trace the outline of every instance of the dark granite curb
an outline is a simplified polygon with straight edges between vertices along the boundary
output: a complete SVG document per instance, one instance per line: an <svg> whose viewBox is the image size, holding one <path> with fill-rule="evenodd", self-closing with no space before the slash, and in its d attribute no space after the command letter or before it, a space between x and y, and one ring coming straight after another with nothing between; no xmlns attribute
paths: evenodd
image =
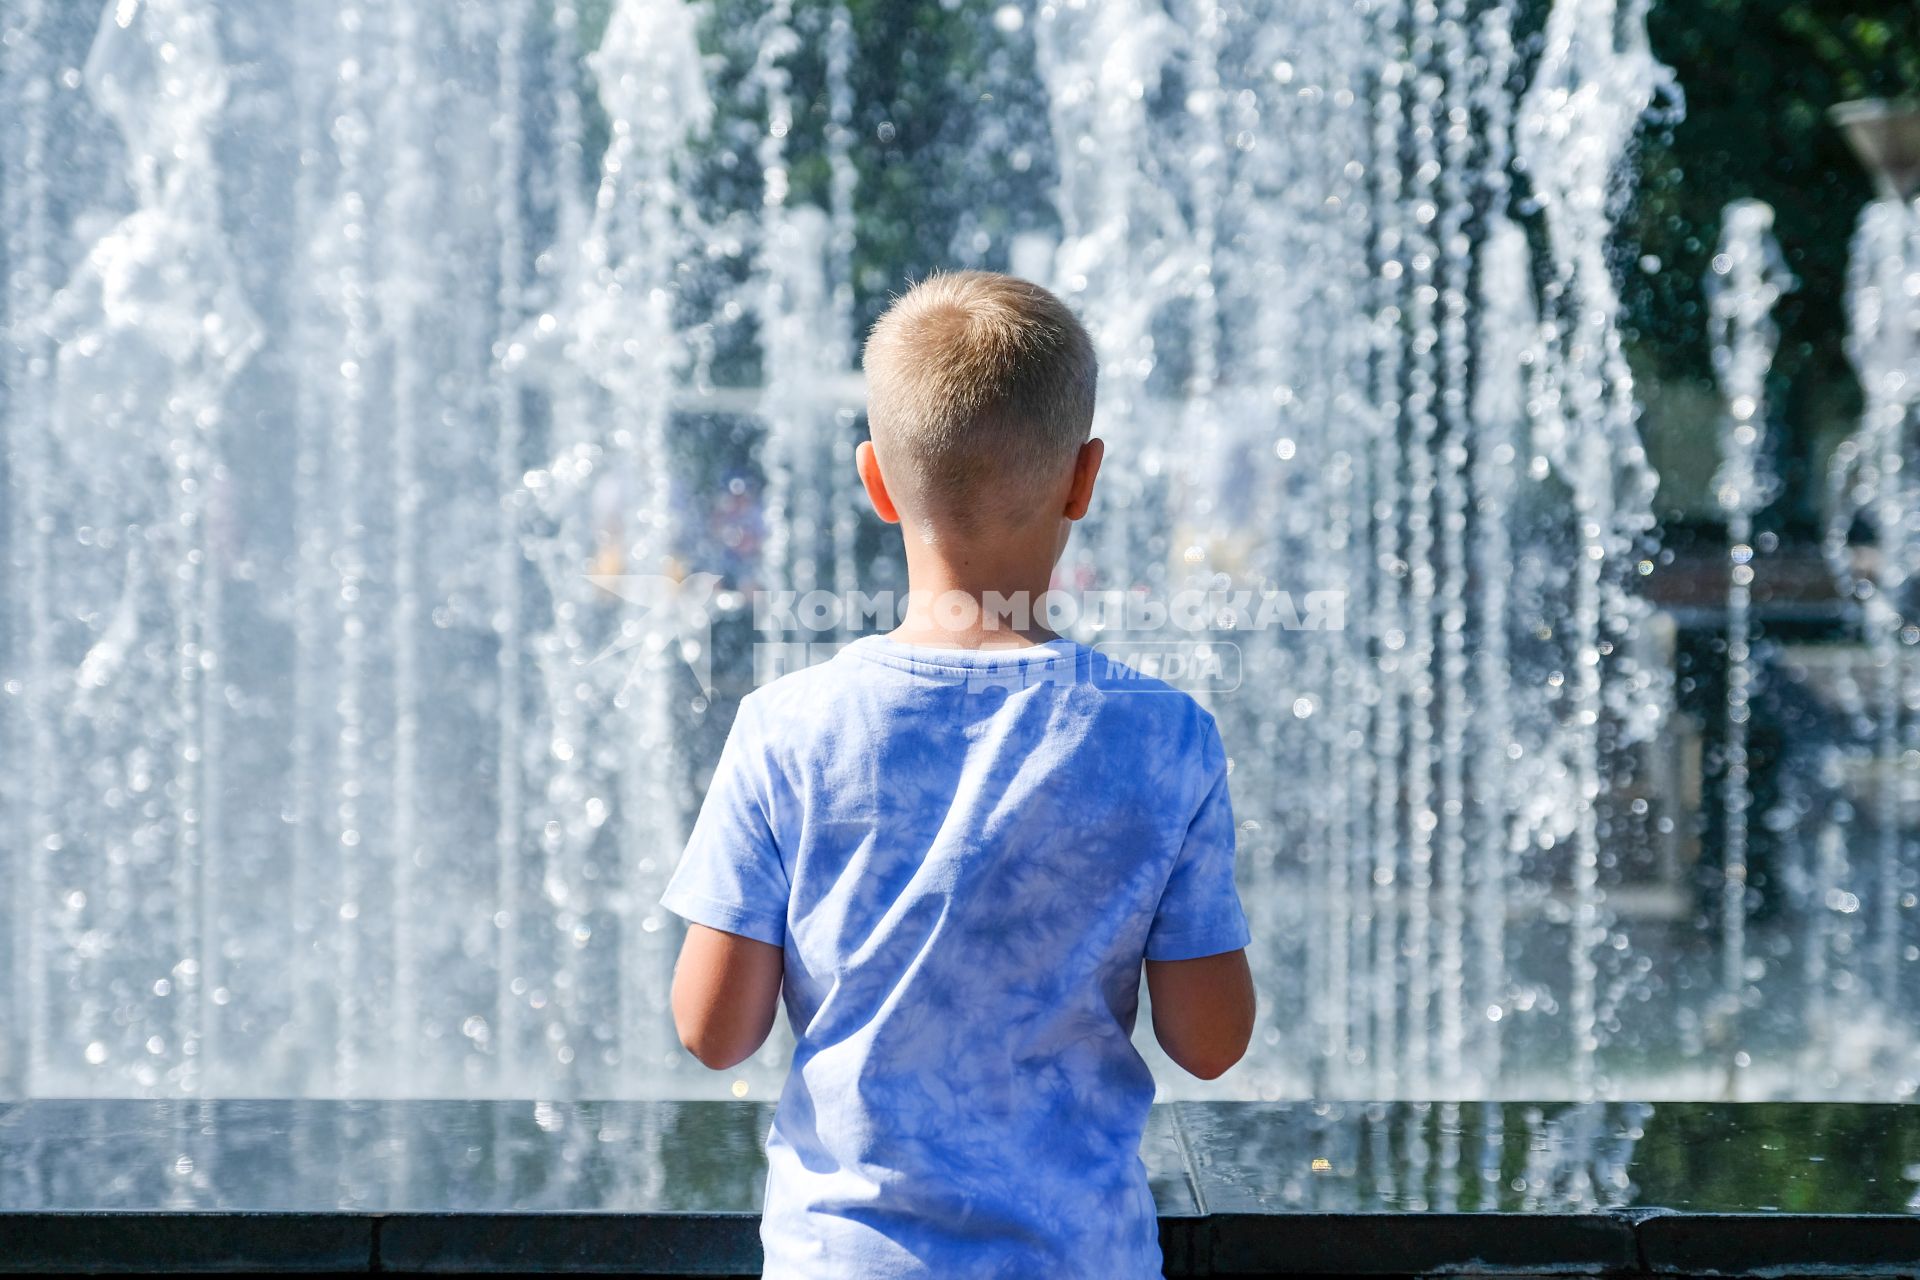
<svg viewBox="0 0 1920 1280"><path fill-rule="evenodd" d="M1284 1212L1162 1219L1162 1238L1168 1276L1601 1276L1776 1277L1920 1275L1920 1219L1826 1215L1430 1214ZM555 1213L361 1215L177 1212L0 1212L0 1274L318 1274L734 1276L757 1273L760 1263L757 1214L623 1214Z"/></svg>
<svg viewBox="0 0 1920 1280"><path fill-rule="evenodd" d="M1639 1270L1634 1230L1627 1218L1607 1215L1553 1215L1341 1213L1217 1214L1206 1221L1209 1269L1198 1274L1235 1276L1258 1275L1597 1274L1625 1274Z"/></svg>
<svg viewBox="0 0 1920 1280"><path fill-rule="evenodd" d="M545 1213L516 1215L432 1214L399 1215L377 1221L376 1270L428 1274L732 1275L758 1272L762 1263L758 1214L697 1214L647 1215Z"/></svg>
<svg viewBox="0 0 1920 1280"><path fill-rule="evenodd" d="M1920 1276L1920 1107L1768 1104L1179 1104L1156 1108L1142 1147L1159 1209L1168 1277L1529 1276L1826 1278ZM103 1102L0 1104L0 1274L318 1274L739 1276L756 1273L766 1107L741 1103L318 1102Z"/></svg>
<svg viewBox="0 0 1920 1280"><path fill-rule="evenodd" d="M1859 1217L1784 1216L1773 1214L1709 1214L1661 1213L1645 1217L1635 1228L1647 1271L1690 1276L1793 1277L1819 1275L1920 1275L1920 1219L1885 1216Z"/></svg>
<svg viewBox="0 0 1920 1280"><path fill-rule="evenodd" d="M356 1273L377 1270L376 1225L366 1218L342 1214L229 1213L201 1211L165 1212L7 1212L0 1212L0 1272L34 1274L228 1274L262 1272L279 1274Z"/></svg>

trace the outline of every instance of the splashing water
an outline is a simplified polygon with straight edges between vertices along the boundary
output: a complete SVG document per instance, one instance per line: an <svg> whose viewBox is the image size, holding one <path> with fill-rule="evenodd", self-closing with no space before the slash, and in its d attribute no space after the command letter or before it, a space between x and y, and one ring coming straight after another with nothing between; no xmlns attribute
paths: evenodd
<svg viewBox="0 0 1920 1280"><path fill-rule="evenodd" d="M1779 339L1772 310L1793 282L1773 233L1773 208L1757 201L1739 201L1725 208L1721 238L1706 285L1710 301L1715 370L1728 409L1721 433L1722 464L1714 485L1721 507L1727 512L1730 566L1727 608L1727 702L1723 807L1722 986L1730 1015L1738 1013L1746 987L1746 918L1748 914L1748 809L1750 804L1748 746L1753 671L1750 606L1754 569L1754 517L1772 498L1775 484L1765 462L1766 380Z"/></svg>
<svg viewBox="0 0 1920 1280"><path fill-rule="evenodd" d="M863 98L862 30L842 4L768 0L737 27L681 0L305 6L289 21L204 0L113 0L93 31L50 0L23 0L5 18L6 443L10 489L3 678L14 769L4 778L13 981L0 994L0 1089L17 1094L754 1094L778 1078L781 1043L723 1082L683 1071L665 1007L676 926L654 905L728 718L777 636L748 593L898 587L899 562L857 503L858 326L920 261L873 261L901 241L871 213L899 189L871 153L897 126ZM1212 640L1234 648L1238 679L1203 690L1229 743L1264 1020L1250 1063L1219 1087L1244 1094L1565 1096L1686 1090L1688 987L1664 971L1659 843L1687 815L1653 755L1672 660L1635 586L1650 560L1651 495L1608 252L1626 148L1668 86L1631 0L1556 0L1535 40L1519 0L1310 0L1270 13L1207 0L1001 6L974 24L983 55L966 92L1007 104L992 143L941 142L997 181L925 198L967 208L946 264L1037 270L1087 318L1103 364L1099 431L1112 447L1101 501L1062 576L1099 591L1217 593ZM1727 395L1759 397L1766 287L1729 274ZM1742 519L1757 511L1759 444L1732 425L1724 482ZM1273 626L1275 592L1340 602L1321 630ZM1724 974L1750 962L1729 850ZM1903 394L1856 338L1877 404ZM1153 639L1128 610L1088 639ZM62 77L86 48L83 102ZM863 629L843 611L815 639Z"/></svg>
<svg viewBox="0 0 1920 1280"><path fill-rule="evenodd" d="M1825 541L1826 556L1864 644L1864 669L1842 669L1835 698L1862 729L1859 742L1832 744L1825 753L1822 782L1830 798L1807 887L1813 907L1805 946L1813 1023L1824 1033L1807 1057L1829 1079L1868 1072L1914 1076L1912 1041L1899 1029L1906 969L1920 953L1904 939L1907 912L1913 907L1911 821L1920 791L1920 672L1912 648L1920 639L1912 588L1920 557L1910 515L1920 495L1915 486L1911 424L1920 368L1920 314L1911 285L1920 256L1920 213L1907 201L1890 197L1871 202L1862 212L1850 252L1847 352L1861 383L1864 405L1859 430L1834 451L1830 465L1831 513ZM1850 824L1861 832L1859 856L1849 853Z"/></svg>

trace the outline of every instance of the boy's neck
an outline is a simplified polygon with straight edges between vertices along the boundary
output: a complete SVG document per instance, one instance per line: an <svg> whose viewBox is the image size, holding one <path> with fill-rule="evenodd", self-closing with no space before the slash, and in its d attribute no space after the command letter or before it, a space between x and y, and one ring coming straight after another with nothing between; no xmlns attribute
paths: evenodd
<svg viewBox="0 0 1920 1280"><path fill-rule="evenodd" d="M1057 551L1046 545L961 546L918 543L909 536L906 549L910 595L907 613L889 638L902 643L955 648L1029 647L1057 638L1042 622L1042 600L1050 585ZM1017 608L1013 617L997 616L986 605L1013 600ZM953 592L972 600L972 612L953 608Z"/></svg>

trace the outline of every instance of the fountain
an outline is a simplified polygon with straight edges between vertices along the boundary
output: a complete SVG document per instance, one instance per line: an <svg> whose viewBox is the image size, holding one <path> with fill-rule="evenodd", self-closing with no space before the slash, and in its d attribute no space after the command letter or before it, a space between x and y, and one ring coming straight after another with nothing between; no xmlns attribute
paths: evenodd
<svg viewBox="0 0 1920 1280"><path fill-rule="evenodd" d="M1710 303L1715 370L1728 408L1721 432L1722 463L1714 485L1719 503L1727 515L1730 564L1726 608L1727 709L1722 750L1726 760L1722 785L1721 984L1724 1016L1737 1019L1748 991L1746 925L1749 909L1748 816L1751 803L1748 743L1754 678L1750 606L1755 573L1754 518L1774 496L1775 484L1766 462L1766 381L1779 340L1772 309L1794 284L1773 234L1774 210L1762 202L1747 200L1731 203L1724 212L1721 238L1706 285Z"/></svg>
<svg viewBox="0 0 1920 1280"><path fill-rule="evenodd" d="M795 638L751 607L756 589L840 593L900 586L898 559L855 501L859 328L900 280L936 265L1031 265L1085 316L1100 351L1110 481L1062 574L1131 603L1083 639L1156 639L1154 603L1181 589L1211 593L1205 635L1239 655L1237 685L1202 689L1229 746L1264 1020L1249 1064L1216 1088L1263 1097L1667 1097L1699 1087L1692 1027L1747 972L1746 903L1730 848L1711 974L1674 959L1668 920L1691 909L1664 847L1693 816L1658 755L1672 655L1638 584L1657 570L1652 495L1609 252L1625 154L1641 121L1676 98L1647 44L1641 0L1555 0L1535 34L1520 0L1012 3L955 22L979 56L954 63L956 101L993 101L994 140L962 153L994 180L916 193L923 224L881 227L871 210L903 198L889 147L934 130L867 99L858 11L827 0L768 0L742 29L682 0L343 3L279 22L267 6L114 0L82 23L69 4L24 0L5 17L5 257L7 560L0 652L9 983L0 994L0 1095L765 1096L783 1069L780 1043L723 1081L686 1070L664 1013L675 926L654 902L759 646ZM1788 994L1740 1027L1756 1088L1788 1092L1809 1021ZM1731 285L1729 396L1753 395L1756 284ZM1274 593L1344 593L1344 627L1272 626ZM692 583L713 586L710 632L669 616ZM1914 863L1893 823L1877 826L1889 891ZM1744 464L1729 513L1752 517L1754 442L1733 429ZM1823 1089L1872 1097L1906 1087L1866 1072ZM1898 1010L1898 946L1877 993ZM1882 765L1920 757L1892 730ZM843 611L817 640L863 629Z"/></svg>
<svg viewBox="0 0 1920 1280"><path fill-rule="evenodd" d="M1849 609L1859 657L1840 690L1842 703L1862 727L1857 741L1833 746L1828 769L1839 815L1863 818L1859 856L1850 856L1838 819L1831 818L1818 857L1817 881L1824 919L1809 945L1822 986L1839 998L1873 997L1863 1014L1831 1028L1824 1068L1829 1075L1871 1068L1910 1081L1915 1074L1914 1047L1901 1028L1909 967L1920 955L1907 939L1912 908L1913 821L1920 798L1920 672L1912 647L1920 638L1912 592L1919 547L1910 513L1920 494L1914 487L1913 409L1920 368L1920 313L1913 284L1920 259L1920 219L1912 200L1920 185L1920 113L1910 104L1873 100L1839 104L1830 114L1875 182L1879 195L1861 213L1849 262L1847 354L1860 380L1864 403L1859 430L1834 450L1829 473L1830 509L1825 544L1826 558Z"/></svg>

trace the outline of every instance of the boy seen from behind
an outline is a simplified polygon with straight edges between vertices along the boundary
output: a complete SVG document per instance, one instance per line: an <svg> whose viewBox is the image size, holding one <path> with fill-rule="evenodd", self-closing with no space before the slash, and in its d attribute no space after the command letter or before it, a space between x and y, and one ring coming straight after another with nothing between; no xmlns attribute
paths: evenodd
<svg viewBox="0 0 1920 1280"><path fill-rule="evenodd" d="M1044 629L1001 622L1000 601L1040 602L1073 526L1090 506L1104 446L1090 437L1097 370L1089 337L1069 310L1045 289L1007 276L970 272L934 276L908 291L876 324L865 350L871 441L858 447L858 471L877 514L902 528L911 590L904 623L744 698L687 848L662 901L690 923L672 989L675 1018L685 1045L710 1068L732 1067L764 1043L782 992L797 1043L768 1142L764 1275L779 1280L1076 1276L1131 1280L1161 1275L1155 1207L1138 1150L1155 1084L1131 1041L1144 965L1157 1039L1176 1063L1204 1079L1220 1075L1243 1055L1255 1017L1245 919L1236 892L1227 760L1212 717L1189 697Z"/></svg>

